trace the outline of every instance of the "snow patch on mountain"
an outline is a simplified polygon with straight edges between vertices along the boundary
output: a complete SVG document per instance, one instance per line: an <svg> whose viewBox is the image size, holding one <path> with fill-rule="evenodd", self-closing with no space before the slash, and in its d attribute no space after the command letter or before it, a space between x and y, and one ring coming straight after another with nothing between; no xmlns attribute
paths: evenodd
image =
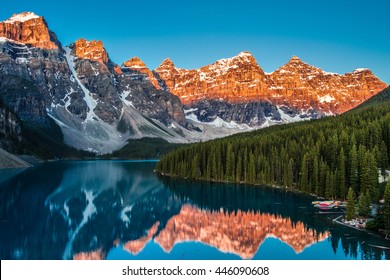
<svg viewBox="0 0 390 280"><path fill-rule="evenodd" d="M220 118L221 117L216 117L213 121L209 122L201 122L198 118L194 113L191 113L185 116L187 120L192 120L193 122L205 124L219 128L223 128L221 127L232 129L246 130L250 130L255 129L245 124L237 124L237 123L233 121L227 122Z"/></svg>
<svg viewBox="0 0 390 280"><path fill-rule="evenodd" d="M231 58L225 58L218 60L214 63L208 66L208 69L214 71L219 75L227 73L230 69L237 69L240 67L237 65L238 61L249 64L251 63L251 59L254 60L254 59L251 53L247 52L240 52L238 55ZM204 79L207 75L208 74L204 74L201 78Z"/></svg>
<svg viewBox="0 0 390 280"><path fill-rule="evenodd" d="M123 91L121 95L120 94L120 98L125 105L130 106L134 108L135 108L132 102L126 99L129 95L130 95L131 91L132 90L128 89L124 91Z"/></svg>
<svg viewBox="0 0 390 280"><path fill-rule="evenodd" d="M370 71L368 68L358 68L354 70L353 73L357 73L361 72Z"/></svg>
<svg viewBox="0 0 390 280"><path fill-rule="evenodd" d="M185 109L183 110L185 114L186 114L197 111L199 109L197 108L191 108L189 109Z"/></svg>
<svg viewBox="0 0 390 280"><path fill-rule="evenodd" d="M296 114L295 116L292 116L286 113L282 110L280 106L277 106L277 108L283 122L284 121L286 123L298 122L306 120L310 120L312 118L308 117L301 117L300 114Z"/></svg>
<svg viewBox="0 0 390 280"><path fill-rule="evenodd" d="M27 20L36 19L40 17L38 16L32 12L23 12L25 13L15 14L10 18L9 19L4 21L4 23L24 22L29 21Z"/></svg>
<svg viewBox="0 0 390 280"><path fill-rule="evenodd" d="M326 95L318 97L318 101L321 103L329 103L335 100L335 99L332 95L331 97L328 93L328 95Z"/></svg>
<svg viewBox="0 0 390 280"><path fill-rule="evenodd" d="M71 55L71 51L69 47L65 47L66 55L66 59L68 63L70 69L73 75L73 76L84 93L85 94L84 98L83 98L87 105L89 109L85 122L94 120L95 119L93 118L98 119L98 118L94 112L95 107L96 109L97 103L94 99L91 92L84 86L78 77L78 76L75 69L74 61L74 57Z"/></svg>

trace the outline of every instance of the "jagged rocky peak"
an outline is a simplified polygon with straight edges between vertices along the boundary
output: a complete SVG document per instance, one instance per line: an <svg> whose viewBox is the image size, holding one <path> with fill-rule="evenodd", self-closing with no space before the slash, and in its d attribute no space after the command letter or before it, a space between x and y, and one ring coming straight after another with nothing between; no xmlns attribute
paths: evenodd
<svg viewBox="0 0 390 280"><path fill-rule="evenodd" d="M238 59L246 62L255 63L257 65L256 59L254 57L249 51L242 51L244 52L240 52L239 54L232 58L232 60L238 60Z"/></svg>
<svg viewBox="0 0 390 280"><path fill-rule="evenodd" d="M160 65L159 67L175 67L174 63L173 62L170 58L166 58Z"/></svg>
<svg viewBox="0 0 390 280"><path fill-rule="evenodd" d="M184 76L178 73L181 72L185 72L188 70L176 68L175 64L173 62L170 58L166 58L154 71L155 76L158 77L160 87L167 91L169 91L176 95L180 96L171 90L175 88L176 78L174 77Z"/></svg>
<svg viewBox="0 0 390 280"><path fill-rule="evenodd" d="M314 67L303 61L297 56L293 55L289 61L287 63L280 67L276 71L283 69L298 70L302 68L305 68L313 70L320 70L320 68Z"/></svg>
<svg viewBox="0 0 390 280"><path fill-rule="evenodd" d="M15 14L10 18L0 23L0 36L17 42L33 46L34 47L45 49L58 49L59 43L54 33L49 30L47 23L44 18L35 14L31 12L24 12L19 14Z"/></svg>
<svg viewBox="0 0 390 280"><path fill-rule="evenodd" d="M248 51L243 51L234 56L229 58L224 58L217 61L231 61L238 60L253 61L251 62L256 61L253 55Z"/></svg>
<svg viewBox="0 0 390 280"><path fill-rule="evenodd" d="M290 60L289 62L291 63L302 62L302 60L297 56L293 55Z"/></svg>
<svg viewBox="0 0 390 280"><path fill-rule="evenodd" d="M160 86L158 81L152 72L141 59L137 57L133 57L127 61L122 64L123 69L129 69L140 73L146 75L148 79L156 89L160 89Z"/></svg>
<svg viewBox="0 0 390 280"><path fill-rule="evenodd" d="M165 73L166 74L172 72L172 70L177 70L175 65L171 59L170 58L166 58L155 70L155 72L159 73L160 75Z"/></svg>
<svg viewBox="0 0 390 280"><path fill-rule="evenodd" d="M123 63L123 67L125 67L133 69L143 69L147 68L145 63L139 58L138 57L134 57Z"/></svg>
<svg viewBox="0 0 390 280"><path fill-rule="evenodd" d="M258 96L259 91L264 88L267 77L250 52L242 52L233 57L220 59L209 65L204 66L199 69L188 70L181 68L176 68L170 60L166 60L155 70L172 93L180 97L182 102L187 105L206 99L221 99L234 102L238 101L245 102L250 97Z"/></svg>
<svg viewBox="0 0 390 280"><path fill-rule="evenodd" d="M81 59L86 59L104 64L108 63L109 59L108 54L103 45L102 41L98 40L87 41L87 40L83 38L78 40L74 43L72 54L78 58Z"/></svg>
<svg viewBox="0 0 390 280"><path fill-rule="evenodd" d="M317 75L321 73L327 73L325 72L324 72L319 68L312 66L307 63L303 61L297 56L293 55L289 61L285 64L281 66L275 71L269 75L273 78L280 75L284 76L289 75L301 75L305 76L310 75Z"/></svg>
<svg viewBox="0 0 390 280"><path fill-rule="evenodd" d="M119 65L115 65L113 69L114 73L118 75L124 74L123 73L121 67Z"/></svg>
<svg viewBox="0 0 390 280"><path fill-rule="evenodd" d="M373 75L372 71L370 69L366 68L358 68L356 69L351 73L356 74L371 74Z"/></svg>
<svg viewBox="0 0 390 280"><path fill-rule="evenodd" d="M205 66L200 69L202 69L219 70L225 71L232 70L243 70L240 68L255 68L260 70L261 68L257 63L256 59L254 57L250 52L246 51L242 52L241 52L237 55L230 58L226 58L218 60L214 63L210 65Z"/></svg>

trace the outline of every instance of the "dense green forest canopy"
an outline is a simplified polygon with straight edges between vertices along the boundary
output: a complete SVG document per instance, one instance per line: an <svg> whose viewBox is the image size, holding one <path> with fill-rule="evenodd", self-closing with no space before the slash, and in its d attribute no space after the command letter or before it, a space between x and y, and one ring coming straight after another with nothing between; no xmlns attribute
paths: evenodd
<svg viewBox="0 0 390 280"><path fill-rule="evenodd" d="M378 199L381 195L378 186L378 173L384 173L389 164L390 152L390 91L388 87L377 99L371 100L357 109L335 117L327 117L319 120L275 126L247 133L239 134L203 143L199 143L181 148L164 156L158 164L157 169L160 173L172 176L213 181L240 182L283 186L328 198L345 198L350 186L357 195L369 192L372 199Z"/></svg>
<svg viewBox="0 0 390 280"><path fill-rule="evenodd" d="M184 145L181 144L170 143L163 139L157 138L149 138L145 137L140 139L130 139L126 145L120 149L110 154L103 155L102 158L106 158L113 159L111 158L128 159L145 159L158 158L165 154L172 151L176 148Z"/></svg>

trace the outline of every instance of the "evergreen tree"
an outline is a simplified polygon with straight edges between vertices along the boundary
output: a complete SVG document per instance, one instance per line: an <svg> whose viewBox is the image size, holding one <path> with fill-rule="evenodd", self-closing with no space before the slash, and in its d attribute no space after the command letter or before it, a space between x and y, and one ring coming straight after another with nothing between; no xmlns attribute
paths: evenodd
<svg viewBox="0 0 390 280"><path fill-rule="evenodd" d="M378 174L378 169L377 162L373 153L370 153L368 159L369 168L368 173L369 183L367 187L367 188L369 191L372 198L373 196L374 200L377 196Z"/></svg>
<svg viewBox="0 0 390 280"><path fill-rule="evenodd" d="M218 168L216 156L216 153L214 153L212 159L211 177L212 179L217 180L218 178Z"/></svg>
<svg viewBox="0 0 390 280"><path fill-rule="evenodd" d="M288 171L287 177L288 176L287 182L287 186L289 187L293 187L294 176L293 171L294 162L293 159L290 159L288 165L287 169Z"/></svg>
<svg viewBox="0 0 390 280"><path fill-rule="evenodd" d="M302 160L301 167L301 172L300 177L301 175L300 186L302 191L307 192L308 192L308 173L307 158L307 154L305 154Z"/></svg>
<svg viewBox="0 0 390 280"><path fill-rule="evenodd" d="M381 174L384 175L385 175L386 169L388 165L388 156L387 147L384 141L382 140L379 151L379 156L378 160L379 166L381 170Z"/></svg>
<svg viewBox="0 0 390 280"><path fill-rule="evenodd" d="M251 152L250 154L249 159L249 165L248 169L249 173L249 181L250 183L254 183L255 181L256 176L255 167L255 163L254 156Z"/></svg>
<svg viewBox="0 0 390 280"><path fill-rule="evenodd" d="M366 204L368 209L367 215L368 217L371 213L371 201L372 203L370 192L368 191L365 196L366 200Z"/></svg>
<svg viewBox="0 0 390 280"><path fill-rule="evenodd" d="M367 199L367 196L363 193L362 192L359 198L358 209L359 215L364 216L362 217L367 217L370 213L370 204ZM367 193L369 194L368 190Z"/></svg>
<svg viewBox="0 0 390 280"><path fill-rule="evenodd" d="M333 196L333 181L334 177L332 172L330 171L328 171L326 175L325 195L326 198L332 198Z"/></svg>
<svg viewBox="0 0 390 280"><path fill-rule="evenodd" d="M236 182L240 182L241 181L242 171L242 161L241 157L238 157L238 160L236 168Z"/></svg>
<svg viewBox="0 0 390 280"><path fill-rule="evenodd" d="M387 237L390 233L390 180L385 187L384 200L384 212L383 210L384 215L384 219L385 229L387 232Z"/></svg>
<svg viewBox="0 0 390 280"><path fill-rule="evenodd" d="M233 159L233 148L231 143L228 143L227 147L226 156L226 172L225 176L226 180L230 181L232 178L233 166L234 164Z"/></svg>
<svg viewBox="0 0 390 280"><path fill-rule="evenodd" d="M358 171L357 152L356 145L354 144L351 149L350 154L350 183L355 192L358 190L359 179L358 175Z"/></svg>
<svg viewBox="0 0 390 280"><path fill-rule="evenodd" d="M319 165L317 156L314 157L313 170L313 182L312 187L313 185L313 190L310 192L318 194L319 192L319 173L320 173L319 169Z"/></svg>
<svg viewBox="0 0 390 280"><path fill-rule="evenodd" d="M338 191L337 196L341 198L345 198L346 194L346 162L344 150L345 149L341 148L339 160L339 165L338 169L339 171L338 186Z"/></svg>
<svg viewBox="0 0 390 280"><path fill-rule="evenodd" d="M361 149L359 149L361 157L360 165L360 186L359 190L361 193L365 193L369 188L368 187L370 183L369 173L370 168L369 163L369 153L365 151L363 152L362 153L363 148Z"/></svg>
<svg viewBox="0 0 390 280"><path fill-rule="evenodd" d="M346 218L348 221L354 218L355 218L356 214L355 205L355 194L351 186L348 191L347 200L346 214Z"/></svg>
<svg viewBox="0 0 390 280"><path fill-rule="evenodd" d="M283 167L283 184L286 188L288 185L288 161L287 158Z"/></svg>
<svg viewBox="0 0 390 280"><path fill-rule="evenodd" d="M321 160L320 167L320 175L319 190L318 195L322 197L324 197L325 196L327 173L328 168L326 164L323 160Z"/></svg>
<svg viewBox="0 0 390 280"><path fill-rule="evenodd" d="M192 170L191 177L194 178L196 178L194 179L201 177L199 176L200 171L198 158L198 154L197 156L196 154L192 161L191 172Z"/></svg>

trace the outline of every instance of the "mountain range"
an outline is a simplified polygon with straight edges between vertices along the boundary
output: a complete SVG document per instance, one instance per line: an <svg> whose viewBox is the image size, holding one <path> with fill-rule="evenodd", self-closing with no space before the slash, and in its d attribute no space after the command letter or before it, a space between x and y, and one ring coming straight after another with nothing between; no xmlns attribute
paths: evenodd
<svg viewBox="0 0 390 280"><path fill-rule="evenodd" d="M137 139L145 137L161 138L173 143L184 143L202 141L272 125L322 117L346 112L386 88L387 84L383 82L367 69L358 69L343 75L327 72L306 63L294 56L287 63L271 73L265 73L250 52L242 52L233 58L222 59L201 68L189 70L177 67L168 57L154 70L150 70L138 57L134 57L119 65L112 61L102 42L80 39L67 46L62 45L43 17L28 12L14 15L0 24L0 146L11 152L20 152L27 142L43 140L98 154L110 153L123 147L129 139Z"/></svg>

